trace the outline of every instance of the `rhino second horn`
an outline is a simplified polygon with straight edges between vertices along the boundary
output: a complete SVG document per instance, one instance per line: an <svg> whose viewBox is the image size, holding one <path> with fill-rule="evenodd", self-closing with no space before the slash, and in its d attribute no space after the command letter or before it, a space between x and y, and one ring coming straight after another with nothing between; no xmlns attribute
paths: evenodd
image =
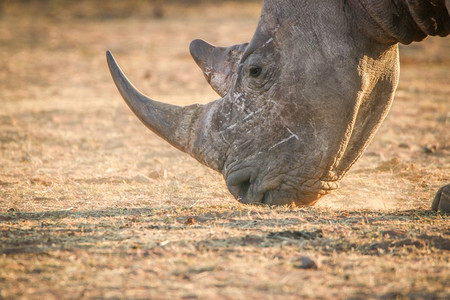
<svg viewBox="0 0 450 300"><path fill-rule="evenodd" d="M191 55L198 66L200 67L204 74L209 84L210 80L211 79L207 69L212 67L208 65L208 60L213 53L215 48L214 46L202 40L198 39L191 41L189 48Z"/></svg>
<svg viewBox="0 0 450 300"><path fill-rule="evenodd" d="M177 106L164 103L153 100L143 94L134 87L121 70L110 51L106 51L107 61L113 79L120 93L127 104L140 120L152 131L167 141L172 145L182 151L193 155L189 144L195 140L196 130L195 130L198 117L203 111L203 105L196 104L184 107Z"/></svg>

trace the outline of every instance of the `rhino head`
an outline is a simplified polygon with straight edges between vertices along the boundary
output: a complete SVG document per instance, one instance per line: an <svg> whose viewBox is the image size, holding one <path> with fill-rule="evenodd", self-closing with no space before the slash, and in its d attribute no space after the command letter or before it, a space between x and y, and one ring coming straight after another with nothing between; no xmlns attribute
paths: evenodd
<svg viewBox="0 0 450 300"><path fill-rule="evenodd" d="M444 1L383 0L345 0L327 1L305 0L265 0L263 5L261 17L256 31L250 43L224 48L214 47L198 39L190 44L191 53L208 81L221 98L208 104L180 107L155 101L140 93L126 78L108 51L107 58L112 76L121 94L131 109L146 126L177 148L188 153L202 163L222 173L229 190L235 198L244 203L311 205L324 195L337 188L339 181L361 155L389 110L397 85L399 74L397 42L408 43L421 40L429 34L445 36L450 30L449 17Z"/></svg>

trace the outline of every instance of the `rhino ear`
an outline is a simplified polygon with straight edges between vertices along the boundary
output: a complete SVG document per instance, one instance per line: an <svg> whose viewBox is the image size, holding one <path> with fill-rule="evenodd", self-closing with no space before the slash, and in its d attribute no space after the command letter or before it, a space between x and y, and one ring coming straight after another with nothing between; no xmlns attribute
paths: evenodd
<svg viewBox="0 0 450 300"><path fill-rule="evenodd" d="M429 35L445 37L450 33L450 20L448 8L445 3L450 1L438 0L425 1L421 0L360 0L361 8L361 14L368 13L370 17L384 33L378 36L377 40L388 42L399 42L404 44L408 44L414 41L421 41ZM372 27L369 34L370 36L376 30Z"/></svg>
<svg viewBox="0 0 450 300"><path fill-rule="evenodd" d="M235 74L240 60L248 44L248 43L241 44L228 47L216 47L202 40L193 40L190 45L190 52L195 61L202 71L206 79L213 89L222 97L227 94L233 83L233 74Z"/></svg>
<svg viewBox="0 0 450 300"><path fill-rule="evenodd" d="M450 7L446 6L450 4L450 1L426 1L410 0L407 1L409 10L412 17L416 23L423 32L428 35L446 37L450 32L450 20L449 11Z"/></svg>

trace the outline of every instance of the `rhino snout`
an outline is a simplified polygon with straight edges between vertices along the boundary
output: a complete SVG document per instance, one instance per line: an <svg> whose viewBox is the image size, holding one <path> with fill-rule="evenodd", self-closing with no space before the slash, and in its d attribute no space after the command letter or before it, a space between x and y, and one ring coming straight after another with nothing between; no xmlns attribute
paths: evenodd
<svg viewBox="0 0 450 300"><path fill-rule="evenodd" d="M231 173L226 180L227 185L230 192L233 196L241 202L247 204L264 204L269 205L276 204L273 201L273 191L279 188L279 184L268 184L262 181L258 180L259 173L257 169L249 168L241 170Z"/></svg>
<svg viewBox="0 0 450 300"><path fill-rule="evenodd" d="M288 181L286 178L274 176L274 174L265 174L268 176L262 176L257 168L244 168L244 169L230 173L226 179L227 186L231 194L239 201L245 204L285 205L296 205L300 206L311 205L315 203L323 196L338 188L339 184L338 181L306 180L291 178ZM260 176L267 179L261 179ZM269 181L267 178L273 178Z"/></svg>
<svg viewBox="0 0 450 300"><path fill-rule="evenodd" d="M260 174L257 168L248 168L231 173L226 179L226 184L231 194L239 201L245 204L286 205L287 204L291 204L295 202L295 191L289 190L290 189L284 190L281 187L281 183L277 180L272 181L260 179L259 176Z"/></svg>

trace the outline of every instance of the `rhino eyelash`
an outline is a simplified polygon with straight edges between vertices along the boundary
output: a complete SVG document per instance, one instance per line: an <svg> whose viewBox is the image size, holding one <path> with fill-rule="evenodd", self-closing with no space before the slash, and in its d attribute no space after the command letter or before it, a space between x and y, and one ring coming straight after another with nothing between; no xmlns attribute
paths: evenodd
<svg viewBox="0 0 450 300"><path fill-rule="evenodd" d="M260 67L251 67L249 70L249 76L255 78L259 77L260 76L262 72L262 68Z"/></svg>

